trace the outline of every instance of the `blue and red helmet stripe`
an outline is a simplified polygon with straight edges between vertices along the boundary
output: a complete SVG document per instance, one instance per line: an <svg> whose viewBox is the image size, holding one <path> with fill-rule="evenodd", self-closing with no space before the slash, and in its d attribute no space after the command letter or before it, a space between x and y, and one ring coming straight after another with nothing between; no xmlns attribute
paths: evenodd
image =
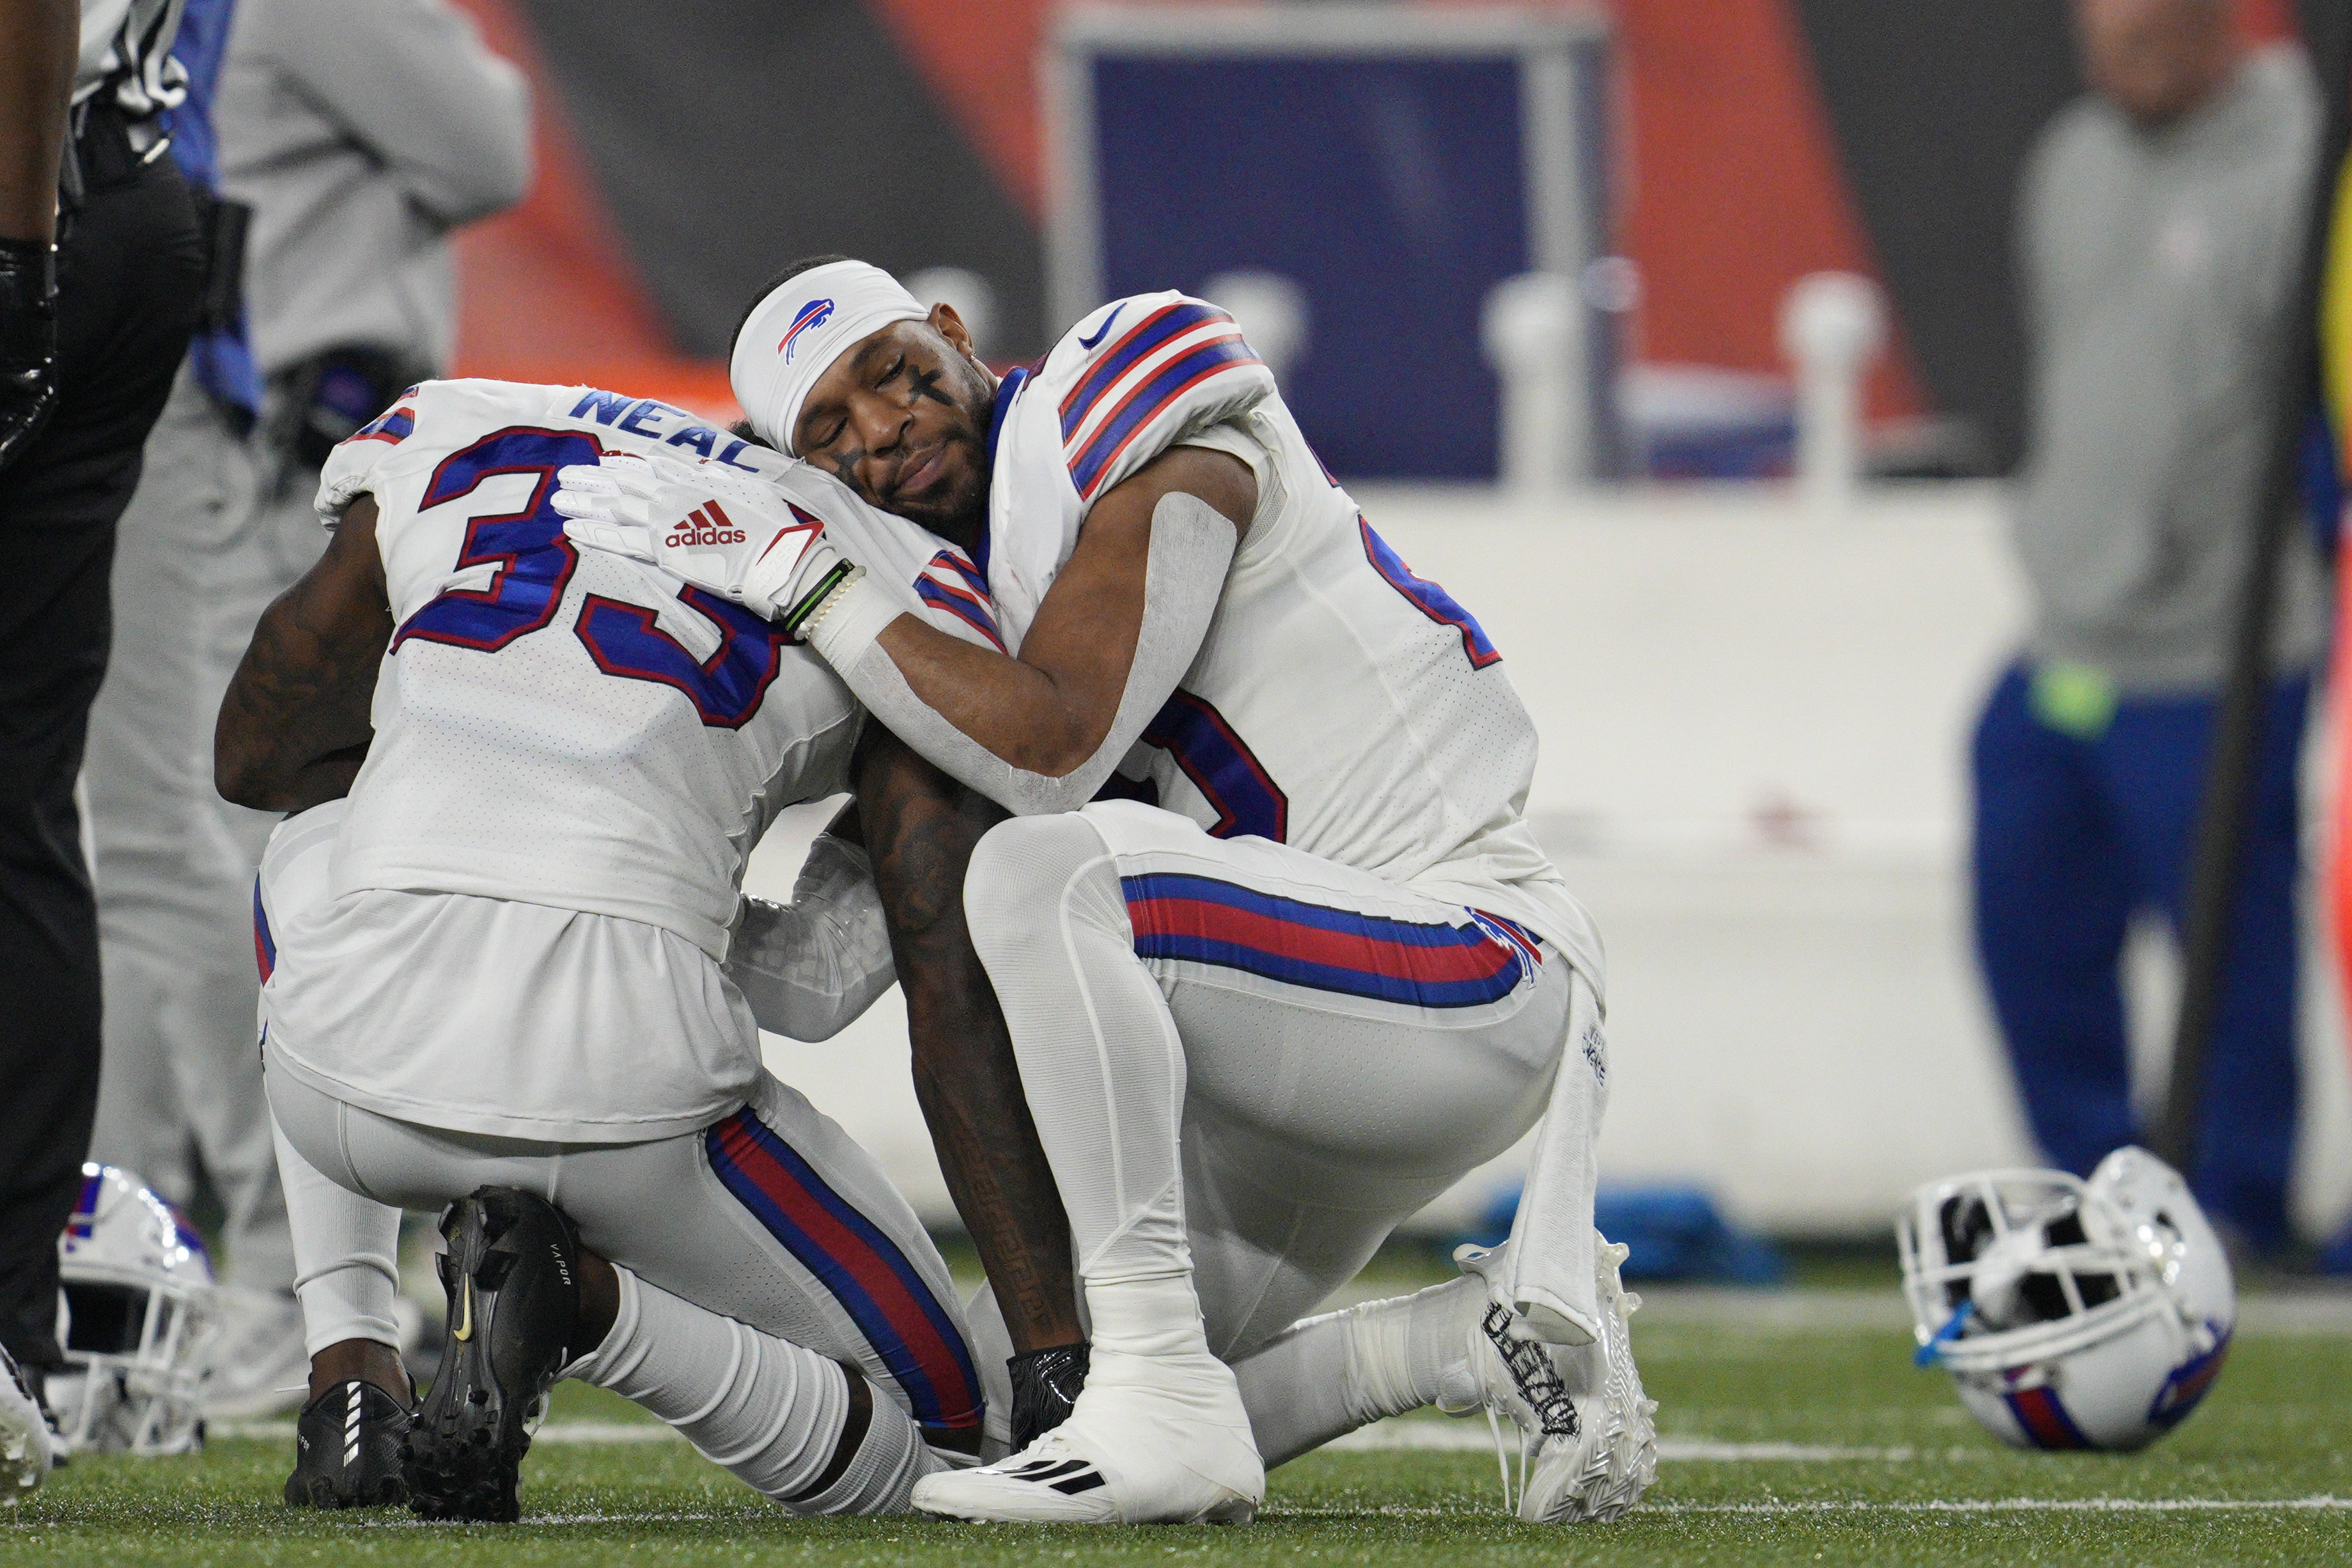
<svg viewBox="0 0 2352 1568"><path fill-rule="evenodd" d="M2095 1446L2065 1410L2053 1389L2045 1385L2003 1396L2011 1410L2031 1442L2040 1448L2056 1450L2087 1449Z"/></svg>
<svg viewBox="0 0 2352 1568"><path fill-rule="evenodd" d="M68 1235L78 1239L88 1239L92 1234L102 1179L96 1167L86 1166L83 1179L67 1227Z"/></svg>
<svg viewBox="0 0 2352 1568"><path fill-rule="evenodd" d="M719 1180L841 1305L906 1396L914 1419L921 1426L960 1430L978 1426L982 1415L982 1390L969 1350L950 1314L896 1243L824 1180L811 1165L748 1107L706 1131L706 1152Z"/></svg>
<svg viewBox="0 0 2352 1568"><path fill-rule="evenodd" d="M2231 1330L2221 1330L2212 1349L2179 1365L2168 1376L2151 1404L2149 1420L2166 1430L2179 1423L2197 1406L2218 1376L2230 1346Z"/></svg>
<svg viewBox="0 0 2352 1568"><path fill-rule="evenodd" d="M1470 920L1459 925L1407 921L1283 897L1218 879L1186 873L1156 873L1122 877L1137 954L1143 958L1184 960L1223 967L1302 987L1423 1008L1447 1009L1491 1004L1508 996L1532 970L1519 946Z"/></svg>

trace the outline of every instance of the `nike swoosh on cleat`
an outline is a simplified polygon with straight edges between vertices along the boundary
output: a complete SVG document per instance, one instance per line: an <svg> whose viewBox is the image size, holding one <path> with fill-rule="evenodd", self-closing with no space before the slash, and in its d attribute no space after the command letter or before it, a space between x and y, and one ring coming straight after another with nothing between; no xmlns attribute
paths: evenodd
<svg viewBox="0 0 2352 1568"><path fill-rule="evenodd" d="M1100 343L1113 323L1124 309L1123 303L1114 310L1091 340L1082 336L1076 339L1083 350L1090 351Z"/></svg>
<svg viewBox="0 0 2352 1568"><path fill-rule="evenodd" d="M460 1325L453 1336L459 1342L468 1341L472 1335L473 1302L473 1286L469 1278L465 1283L462 1317Z"/></svg>

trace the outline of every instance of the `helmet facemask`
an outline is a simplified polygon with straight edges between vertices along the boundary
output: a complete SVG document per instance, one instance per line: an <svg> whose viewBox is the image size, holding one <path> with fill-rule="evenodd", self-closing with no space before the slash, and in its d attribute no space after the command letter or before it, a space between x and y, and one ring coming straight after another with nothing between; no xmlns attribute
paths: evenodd
<svg viewBox="0 0 2352 1568"><path fill-rule="evenodd" d="M125 1172L86 1165L81 1197L60 1240L60 1290L57 1331L68 1364L47 1379L47 1394L64 1436L75 1451L126 1451L143 1456L189 1452L203 1444L200 1396L207 1353L218 1328L211 1267L201 1240L180 1212Z"/></svg>
<svg viewBox="0 0 2352 1568"><path fill-rule="evenodd" d="M2001 1170L1975 1173L1920 1188L1897 1227L1905 1279L1923 1365L1940 1364L1952 1374L1965 1402L2002 1439L2026 1447L2137 1448L2183 1418L2217 1370L2234 1316L2234 1300L2220 1243L2178 1176L2143 1151L2128 1148L2110 1156L2088 1182L2062 1171Z"/></svg>

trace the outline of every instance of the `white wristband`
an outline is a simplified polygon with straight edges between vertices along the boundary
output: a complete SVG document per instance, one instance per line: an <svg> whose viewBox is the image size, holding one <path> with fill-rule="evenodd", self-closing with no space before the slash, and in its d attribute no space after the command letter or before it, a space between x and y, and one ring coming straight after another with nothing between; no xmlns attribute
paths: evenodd
<svg viewBox="0 0 2352 1568"><path fill-rule="evenodd" d="M900 614L909 613L866 573L838 591L831 603L803 629L804 641L838 671L846 671Z"/></svg>

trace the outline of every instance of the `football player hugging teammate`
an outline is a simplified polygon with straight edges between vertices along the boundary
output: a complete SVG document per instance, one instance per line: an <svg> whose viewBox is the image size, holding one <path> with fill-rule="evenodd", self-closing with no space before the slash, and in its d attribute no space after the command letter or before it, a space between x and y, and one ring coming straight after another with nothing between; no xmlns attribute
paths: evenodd
<svg viewBox="0 0 2352 1568"><path fill-rule="evenodd" d="M731 352L733 388L759 436L855 496L829 512L698 463L610 455L562 467L554 503L578 544L648 565L761 614L826 664L871 716L857 790L936 1145L994 1286L971 1312L984 1376L1012 1371L989 1416L1014 1451L984 1467L942 1467L913 1485L915 1508L969 1520L1246 1520L1264 1496L1264 1470L1380 1416L1431 1404L1507 1414L1533 1458L1517 1506L1529 1520L1611 1519L1633 1505L1655 1471L1653 1427L1625 1334L1630 1299L1591 1218L1605 1055L1565 1052L1569 1038L1601 1040L1601 946L1520 814L1537 751L1534 728L1476 619L1396 556L1308 448L1268 374L1223 310L1172 292L1112 301L1077 323L1034 371L992 375L948 307L926 310L879 268L834 256L789 268L753 301ZM1419 1295L1312 1317L1404 1218L1541 1122L1533 1172L1511 1239ZM973 570L915 584L930 614L905 604L887 528L915 523ZM667 525L717 499L749 537L740 547L671 546ZM940 870L961 878L961 910L941 913ZM1024 1110L975 1125L973 1105Z"/></svg>
<svg viewBox="0 0 2352 1568"><path fill-rule="evenodd" d="M262 622L221 714L217 770L230 799L289 813L264 859L257 904L268 1078L296 1240L312 1381L289 1501L330 1506L399 1499L431 1517L512 1521L530 1418L562 1376L617 1391L789 1511L1115 1522L1249 1520L1275 1466L1370 1422L1425 1406L1507 1418L1521 1438L1520 1514L1551 1522L1612 1519L1636 1503L1656 1463L1613 1248L1593 1231L1594 1142L1606 1100L1600 943L1521 818L1536 737L1494 647L1469 612L1397 558L1317 460L1228 315L1176 293L1115 300L1079 323L1034 372L991 373L956 319L866 264L832 256L788 269L751 305L731 362L749 431L730 435L668 405L595 390L453 380L415 387L333 455L317 501L333 543ZM919 1099L991 1284L966 1307L906 1200L839 1127L761 1066L758 1030L826 1039L895 982L905 989ZM1510 1239L1419 1293L1314 1315L1408 1215L1534 1128L1533 1170ZM446 1359L421 1407L392 1346L399 1208L443 1208ZM788 905L742 896L744 862L781 808L849 791L855 800L815 842Z"/></svg>

